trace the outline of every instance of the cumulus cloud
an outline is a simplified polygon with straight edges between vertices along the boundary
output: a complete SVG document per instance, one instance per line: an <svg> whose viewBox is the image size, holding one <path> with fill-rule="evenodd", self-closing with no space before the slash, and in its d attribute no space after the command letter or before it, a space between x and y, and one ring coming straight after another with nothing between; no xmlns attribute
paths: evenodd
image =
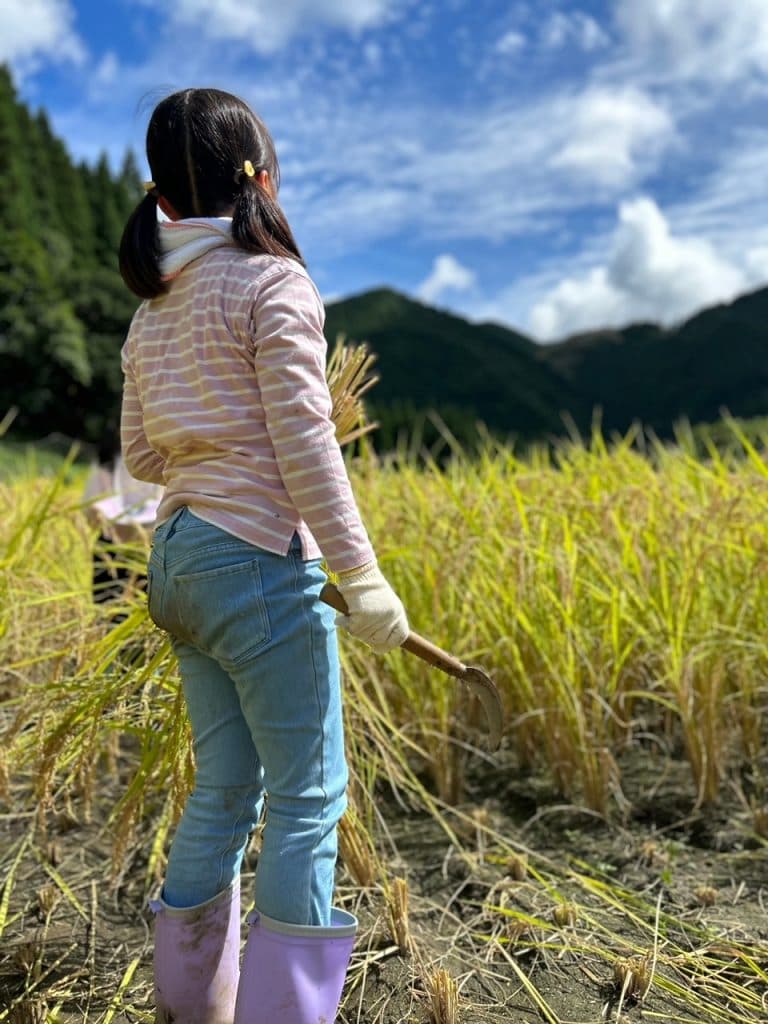
<svg viewBox="0 0 768 1024"><path fill-rule="evenodd" d="M620 204L619 223L613 238L608 261L580 277L566 278L549 291L533 308L529 322L533 334L545 341L591 328L620 325L639 320L653 320L668 324L677 321L702 307L733 299L738 294L765 281L768 276L768 252L764 249L748 250L738 261L724 259L706 239L674 235L666 218L651 198L640 198Z"/></svg>
<svg viewBox="0 0 768 1024"><path fill-rule="evenodd" d="M614 12L616 23L632 50L655 65L663 65L675 78L696 78L731 81L745 78L757 72L764 75L768 72L768 4L763 0L684 0L617 0Z"/></svg>
<svg viewBox="0 0 768 1024"><path fill-rule="evenodd" d="M550 49L558 49L565 46L574 46L587 52L593 51L605 47L610 41L608 35L594 18L580 10L568 13L559 12L552 14L543 27L541 37L543 45Z"/></svg>
<svg viewBox="0 0 768 1024"><path fill-rule="evenodd" d="M268 54L281 49L294 37L313 27L322 25L355 33L381 24L394 16L407 0L282 0L278 4L268 0L251 0L247 3L237 0L176 0L168 9L168 14L175 23L204 30L208 39L236 40L247 45L257 52ZM151 0L138 0L146 5Z"/></svg>
<svg viewBox="0 0 768 1024"><path fill-rule="evenodd" d="M85 58L85 48L73 27L74 12L68 0L25 0L24 4L16 0L0 0L0 22L2 29L0 36L0 62L19 63L25 64L45 58L55 61L71 61L79 63Z"/></svg>
<svg viewBox="0 0 768 1024"><path fill-rule="evenodd" d="M461 264L450 254L441 254L435 259L430 275L417 287L417 294L424 302L433 303L447 291L465 291L475 286L476 278L474 272Z"/></svg>
<svg viewBox="0 0 768 1024"><path fill-rule="evenodd" d="M656 156L672 142L675 132L674 123L665 109L641 90L631 87L615 90L595 86L583 93L573 104L564 141L553 157L553 166L570 169L608 185L626 184L630 181L636 168Z"/></svg>

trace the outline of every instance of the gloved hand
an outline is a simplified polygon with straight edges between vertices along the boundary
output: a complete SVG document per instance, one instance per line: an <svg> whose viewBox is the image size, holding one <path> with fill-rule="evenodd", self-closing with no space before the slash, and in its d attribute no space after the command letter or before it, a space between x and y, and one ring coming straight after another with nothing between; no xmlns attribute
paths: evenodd
<svg viewBox="0 0 768 1024"><path fill-rule="evenodd" d="M374 561L366 565L339 576L337 586L347 605L348 615L337 615L336 624L346 630L353 636L368 644L376 653L385 653L402 644L409 632L407 617L402 604Z"/></svg>

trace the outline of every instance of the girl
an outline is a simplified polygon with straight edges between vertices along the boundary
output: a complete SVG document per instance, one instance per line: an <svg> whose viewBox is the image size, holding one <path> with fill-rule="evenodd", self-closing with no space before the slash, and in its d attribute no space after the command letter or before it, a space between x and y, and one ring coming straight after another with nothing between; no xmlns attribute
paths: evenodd
<svg viewBox="0 0 768 1024"><path fill-rule="evenodd" d="M128 286L145 300L135 314L123 350L122 450L128 470L139 479L164 484L148 569L150 615L173 639L193 733L197 778L171 846L161 899L152 903L156 914L154 966L158 1020L183 1024L333 1024L357 926L353 916L332 907L337 823L344 810L347 776L342 733L339 670L333 615L317 598L322 584L321 553L338 579L350 613L340 624L380 652L400 645L409 630L403 606L380 572L354 499L334 431L324 365L323 307L276 198L280 172L267 128L242 100L218 90L190 88L160 101L147 127L147 155L153 181L125 227L120 250L121 273ZM255 904L239 977L239 871L249 834L258 822L265 797L268 809L255 881Z"/></svg>

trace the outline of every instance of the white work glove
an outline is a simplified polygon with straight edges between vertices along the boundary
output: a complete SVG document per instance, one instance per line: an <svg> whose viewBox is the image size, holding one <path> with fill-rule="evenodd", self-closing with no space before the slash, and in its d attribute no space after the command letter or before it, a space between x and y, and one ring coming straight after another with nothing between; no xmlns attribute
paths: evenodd
<svg viewBox="0 0 768 1024"><path fill-rule="evenodd" d="M401 645L409 633L407 617L402 603L380 571L377 564L373 562L356 570L340 575L337 586L344 599L348 609L348 615L338 614L336 624L367 644L378 653L385 653Z"/></svg>

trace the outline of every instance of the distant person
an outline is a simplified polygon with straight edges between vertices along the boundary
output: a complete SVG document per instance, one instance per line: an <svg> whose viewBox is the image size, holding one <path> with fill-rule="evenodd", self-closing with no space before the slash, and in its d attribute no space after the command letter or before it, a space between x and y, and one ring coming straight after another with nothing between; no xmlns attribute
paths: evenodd
<svg viewBox="0 0 768 1024"><path fill-rule="evenodd" d="M215 89L187 89L162 100L151 115L145 144L153 181L125 227L120 250L121 273L129 287L145 300L136 312L123 351L122 448L127 469L139 479L165 484L148 570L150 615L173 639L193 733L197 778L170 849L161 899L155 901L155 994L159 1020L185 1024L333 1024L357 927L354 916L332 907L337 824L346 806L346 779L335 616L319 599L325 558L350 609L343 626L380 652L399 646L409 631L404 607L380 572L355 501L331 420L332 404L325 378L324 308L277 199L279 176L275 149L266 127L241 99ZM258 822L266 793L268 808L255 881L255 904L238 982L239 874L248 836Z"/></svg>
<svg viewBox="0 0 768 1024"><path fill-rule="evenodd" d="M88 518L100 531L93 547L92 568L92 597L98 605L120 600L131 587L145 588L146 575L134 571L125 564L125 553L120 551L125 545L147 542L162 494L162 488L156 484L137 480L127 471L119 450L119 438L115 436L113 445L108 441L100 447L97 461L92 467L86 481L84 493Z"/></svg>

